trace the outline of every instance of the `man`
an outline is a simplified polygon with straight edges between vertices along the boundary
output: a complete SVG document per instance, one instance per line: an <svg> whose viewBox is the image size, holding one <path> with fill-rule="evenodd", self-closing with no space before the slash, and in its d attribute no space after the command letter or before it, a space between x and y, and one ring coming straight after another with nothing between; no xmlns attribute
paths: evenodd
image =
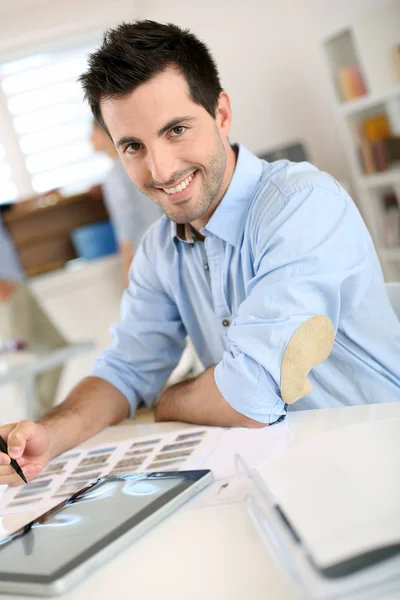
<svg viewBox="0 0 400 600"><path fill-rule="evenodd" d="M39 473L50 458L83 441L105 427L133 415L138 404L152 405L159 395L155 413L157 420L178 420L211 425L261 427L276 422L285 416L288 404L298 409L400 400L400 326L386 296L380 267L370 238L354 204L334 179L307 163L264 163L242 146L231 146L228 138L231 122L230 98L220 85L217 69L206 47L190 33L174 26L147 21L123 25L106 34L102 47L91 56L88 72L80 78L95 118L108 132L132 181L162 208L166 216L150 228L134 257L129 288L123 296L121 322L113 329L114 345L101 354L90 377L83 380L62 403L38 423L25 422L0 427L0 434L8 440L10 455L17 458L29 479ZM206 370L198 378L162 390L163 384L181 356L186 334L190 335ZM1 454L0 483L19 484L6 455Z"/></svg>
<svg viewBox="0 0 400 600"><path fill-rule="evenodd" d="M95 151L105 153L113 160L113 165L102 184L104 200L113 223L121 255L124 287L129 287L129 270L135 250L138 246L143 235L150 225L162 215L162 210L148 199L130 180L119 158L118 153L112 141L105 131L94 121L92 128L91 141Z"/></svg>

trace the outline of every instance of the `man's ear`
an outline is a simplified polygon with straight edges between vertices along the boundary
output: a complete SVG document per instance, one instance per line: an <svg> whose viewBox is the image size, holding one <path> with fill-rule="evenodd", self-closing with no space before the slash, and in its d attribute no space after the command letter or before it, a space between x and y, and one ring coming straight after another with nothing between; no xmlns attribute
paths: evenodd
<svg viewBox="0 0 400 600"><path fill-rule="evenodd" d="M307 377L313 367L326 360L331 352L334 341L334 328L330 319L326 316L321 314L313 316L303 323L293 334L288 344L283 357L281 368L281 395L285 403L291 404L303 397L312 391L312 386Z"/></svg>
<svg viewBox="0 0 400 600"><path fill-rule="evenodd" d="M228 95L225 91L222 91L219 96L216 111L216 120L218 128L220 132L223 137L228 137L231 126L232 119L232 115L230 99Z"/></svg>

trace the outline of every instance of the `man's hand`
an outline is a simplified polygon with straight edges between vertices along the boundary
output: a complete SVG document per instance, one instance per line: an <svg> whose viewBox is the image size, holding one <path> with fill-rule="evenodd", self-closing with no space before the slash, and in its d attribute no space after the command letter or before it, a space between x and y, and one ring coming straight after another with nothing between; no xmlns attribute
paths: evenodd
<svg viewBox="0 0 400 600"><path fill-rule="evenodd" d="M39 474L47 464L50 458L50 440L48 432L45 426L26 420L11 424L0 427L0 434L3 439L7 443L9 456L7 454L0 452L0 485L16 486L21 485L23 481L10 465L10 457L16 460L21 468L27 480L29 481Z"/></svg>
<svg viewBox="0 0 400 600"><path fill-rule="evenodd" d="M17 461L29 482L41 472L52 458L79 444L108 426L116 424L129 416L129 405L125 397L111 383L96 377L87 377L74 388L64 402L56 406L37 423L25 420L0 427L0 434L8 446L9 455L0 452L0 484L15 486L22 484L22 480L15 472L10 465L10 457Z"/></svg>
<svg viewBox="0 0 400 600"><path fill-rule="evenodd" d="M18 283L14 281L8 280L0 280L0 302L6 302L11 297L15 290L18 285Z"/></svg>

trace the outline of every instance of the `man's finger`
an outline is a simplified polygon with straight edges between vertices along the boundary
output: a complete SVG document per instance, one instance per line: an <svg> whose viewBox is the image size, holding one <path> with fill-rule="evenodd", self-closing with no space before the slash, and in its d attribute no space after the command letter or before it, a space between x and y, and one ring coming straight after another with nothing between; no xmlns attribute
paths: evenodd
<svg viewBox="0 0 400 600"><path fill-rule="evenodd" d="M11 475L7 477L1 477L0 475L0 485L6 485L10 487L19 487L23 485L24 485L24 483L22 479L14 475L14 476Z"/></svg>
<svg viewBox="0 0 400 600"><path fill-rule="evenodd" d="M24 483L22 480L11 467L0 467L0 485L16 486L21 485Z"/></svg>
<svg viewBox="0 0 400 600"><path fill-rule="evenodd" d="M0 478L5 476L9 476L15 474L15 470L9 465L5 466L1 466L0 469Z"/></svg>
<svg viewBox="0 0 400 600"><path fill-rule="evenodd" d="M8 436L7 442L8 448L8 452L11 458L18 459L24 452L27 442L35 436L35 424L30 421L24 420L19 422L18 422L16 426L12 429Z"/></svg>
<svg viewBox="0 0 400 600"><path fill-rule="evenodd" d="M0 465L9 465L11 460L9 456L6 454L2 452L0 452Z"/></svg>
<svg viewBox="0 0 400 600"><path fill-rule="evenodd" d="M29 464L24 470L24 474L27 478L29 480L36 476L37 475L42 471L43 467L43 465L39 464Z"/></svg>
<svg viewBox="0 0 400 600"><path fill-rule="evenodd" d="M6 466L0 467L0 485L8 485L10 486L23 485L23 481L21 477L17 474L13 468L9 465L10 466ZM39 464L29 464L23 471L25 476L28 482L32 481L40 472L43 468L43 466Z"/></svg>

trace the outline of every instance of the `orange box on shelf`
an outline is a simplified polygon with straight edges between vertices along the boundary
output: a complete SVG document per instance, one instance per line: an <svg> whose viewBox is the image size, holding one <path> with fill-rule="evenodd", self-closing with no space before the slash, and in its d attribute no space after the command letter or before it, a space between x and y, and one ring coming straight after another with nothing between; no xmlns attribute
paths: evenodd
<svg viewBox="0 0 400 600"><path fill-rule="evenodd" d="M362 121L363 125L364 137L369 141L374 142L389 138L392 135L390 125L386 114L382 113L367 118Z"/></svg>

